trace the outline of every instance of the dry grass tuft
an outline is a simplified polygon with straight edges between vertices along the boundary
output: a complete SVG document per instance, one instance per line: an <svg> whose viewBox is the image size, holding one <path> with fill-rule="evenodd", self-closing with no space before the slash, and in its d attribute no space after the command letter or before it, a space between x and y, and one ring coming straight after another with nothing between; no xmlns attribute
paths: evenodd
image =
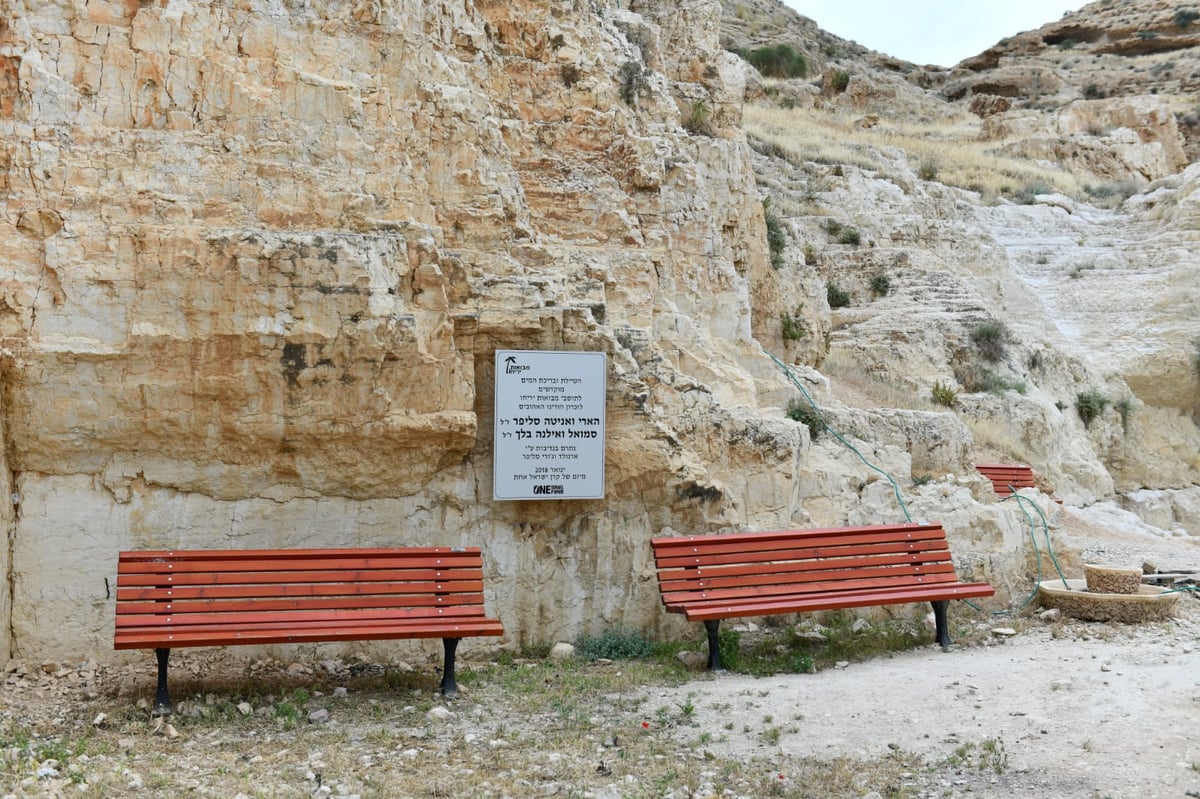
<svg viewBox="0 0 1200 799"><path fill-rule="evenodd" d="M1026 200L1031 193L1054 191L1073 196L1084 196L1085 187L1074 175L1003 153L1007 141L981 141L978 121L895 124L856 129L852 116L810 109L790 109L755 104L745 108L745 125L748 132L759 140L813 162L835 165L848 165L894 175L903 167L927 178L933 177L929 165L936 164L936 178L940 183L978 192L986 198L1009 197Z"/></svg>

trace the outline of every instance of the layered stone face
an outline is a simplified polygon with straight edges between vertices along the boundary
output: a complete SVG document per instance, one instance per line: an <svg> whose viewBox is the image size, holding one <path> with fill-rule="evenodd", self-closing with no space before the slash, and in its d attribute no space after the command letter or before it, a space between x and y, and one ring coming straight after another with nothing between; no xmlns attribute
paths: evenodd
<svg viewBox="0 0 1200 799"><path fill-rule="evenodd" d="M336 2L28 2L15 4L0 30L6 92L0 111L6 208L0 231L6 477L13 479L13 646L22 656L106 650L111 598L106 585L120 547L483 543L497 576L495 602L515 641L621 622L656 625L640 543L663 529L702 529L752 513L782 523L794 510L793 472L802 438L792 423L776 423L767 455L746 434L766 369L739 361L760 358L751 344L750 280L766 268L762 215L738 122L742 72L716 42L717 3L643 4L636 12L591 3ZM610 352L608 498L605 503L491 503L491 353L496 347ZM679 125L681 110L698 103L712 114L717 136L691 136ZM717 467L697 450L722 453Z"/></svg>

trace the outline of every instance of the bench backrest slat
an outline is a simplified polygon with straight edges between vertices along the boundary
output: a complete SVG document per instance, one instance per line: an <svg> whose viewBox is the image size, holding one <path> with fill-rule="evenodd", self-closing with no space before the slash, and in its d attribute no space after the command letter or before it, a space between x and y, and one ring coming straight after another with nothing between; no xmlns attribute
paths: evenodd
<svg viewBox="0 0 1200 799"><path fill-rule="evenodd" d="M933 540L883 542L864 545L811 547L806 544L792 547L759 548L739 550L735 547L716 543L692 547L686 554L676 554L655 558L659 569L690 568L728 564L766 563L793 560L820 560L842 558L897 555L910 555L928 559L948 556L948 547L945 540Z"/></svg>
<svg viewBox="0 0 1200 799"><path fill-rule="evenodd" d="M484 613L482 557L480 548L421 547L364 549L129 551L119 554L116 598L117 627L148 624L147 619L159 619L161 624L197 623L203 617L215 623L236 614L239 622L256 612L285 614L298 619L302 613L335 614L362 611L368 616L375 610L410 611L415 616L436 616L455 607L454 615Z"/></svg>
<svg viewBox="0 0 1200 799"><path fill-rule="evenodd" d="M680 604L789 595L826 595L871 589L898 590L958 581L942 525L870 525L859 528L722 534L652 539L663 603L669 607Z"/></svg>

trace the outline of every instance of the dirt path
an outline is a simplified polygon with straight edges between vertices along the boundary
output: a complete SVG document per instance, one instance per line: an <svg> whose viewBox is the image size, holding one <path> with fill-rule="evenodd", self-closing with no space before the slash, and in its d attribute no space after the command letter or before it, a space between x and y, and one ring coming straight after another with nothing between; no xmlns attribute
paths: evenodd
<svg viewBox="0 0 1200 799"><path fill-rule="evenodd" d="M727 674L653 694L656 704L694 704L695 729L710 731L709 749L720 757L775 759L783 772L790 757L875 759L897 752L915 753L925 763L942 765L935 776L913 774L912 795L927 797L1060 797L1064 799L1177 799L1200 796L1200 597L1184 595L1171 621L1133 625L1032 618L1014 635L994 635L989 646L942 651L934 646L814 674L759 678ZM1133 530L1113 531L1067 513L1062 530L1086 561L1135 566L1145 561L1181 568L1200 568L1200 549L1195 538L1161 538Z"/></svg>
<svg viewBox="0 0 1200 799"><path fill-rule="evenodd" d="M920 754L927 764L961 760L966 769L956 778L942 776L942 796L1010 797L1025 789L1029 795L1085 799L1167 799L1200 794L1200 601L1188 597L1176 622L1142 626L1050 624L1035 626L989 647L943 652L934 646L815 674L761 678L723 676L656 693L654 702L695 704L695 730L713 730L712 751L740 759L758 757L877 758L898 750ZM773 725L783 731L775 741L761 733Z"/></svg>

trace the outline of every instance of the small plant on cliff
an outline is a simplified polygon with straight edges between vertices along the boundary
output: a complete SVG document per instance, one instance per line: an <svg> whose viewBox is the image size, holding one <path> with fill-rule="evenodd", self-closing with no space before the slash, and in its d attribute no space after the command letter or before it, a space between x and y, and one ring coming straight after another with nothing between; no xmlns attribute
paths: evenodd
<svg viewBox="0 0 1200 799"><path fill-rule="evenodd" d="M890 277L884 273L879 273L871 277L870 286L872 294L876 296L885 296L889 294L891 287Z"/></svg>
<svg viewBox="0 0 1200 799"><path fill-rule="evenodd" d="M856 228L850 227L843 227L837 237L837 243L858 246L861 242L861 234Z"/></svg>
<svg viewBox="0 0 1200 799"><path fill-rule="evenodd" d="M770 205L770 198L764 198L762 204L767 232L767 241L772 266L777 269L783 265L783 253L787 243L787 237L782 220Z"/></svg>
<svg viewBox="0 0 1200 799"><path fill-rule="evenodd" d="M621 96L625 103L632 106L636 105L638 99L650 87L647 78L649 71L641 63L634 61L626 61L620 67L618 73Z"/></svg>
<svg viewBox="0 0 1200 799"><path fill-rule="evenodd" d="M1129 420L1132 414L1133 408L1132 399L1125 398L1118 401L1114 406L1121 419L1123 432L1127 434L1129 429Z"/></svg>
<svg viewBox="0 0 1200 799"><path fill-rule="evenodd" d="M1180 9L1175 12L1173 19L1175 25L1180 28L1185 28L1189 26L1194 22L1200 18L1200 13L1193 9Z"/></svg>
<svg viewBox="0 0 1200 799"><path fill-rule="evenodd" d="M1085 427L1089 427L1092 422L1101 415L1106 408L1111 404L1111 399L1102 393L1094 391L1089 391L1078 394L1076 400L1076 409Z"/></svg>
<svg viewBox="0 0 1200 799"><path fill-rule="evenodd" d="M817 440L821 431L825 429L826 423L816 407L806 400L792 400L789 404L787 411L787 416L794 421L804 424L810 430L810 436L813 441Z"/></svg>
<svg viewBox="0 0 1200 799"><path fill-rule="evenodd" d="M702 101L692 103L689 110L684 116L682 122L683 127L691 134L713 137L716 131L711 119L711 112L707 104Z"/></svg>
<svg viewBox="0 0 1200 799"><path fill-rule="evenodd" d="M833 90L838 93L844 93L848 87L851 77L851 72L844 70L837 70L831 75L830 85Z"/></svg>
<svg viewBox="0 0 1200 799"><path fill-rule="evenodd" d="M1197 337L1194 341L1195 352L1193 365L1197 373L1197 376L1200 376L1200 337Z"/></svg>
<svg viewBox="0 0 1200 799"><path fill-rule="evenodd" d="M827 300L831 309L836 309L845 307L850 304L850 296L848 292L843 289L834 281L827 282Z"/></svg>
<svg viewBox="0 0 1200 799"><path fill-rule="evenodd" d="M933 386L931 392L931 397L934 403L947 407L953 408L957 404L958 394L950 385L937 381Z"/></svg>
<svg viewBox="0 0 1200 799"><path fill-rule="evenodd" d="M795 314L784 313L780 315L782 330L781 336L784 341L798 341L806 337L808 332L804 324L802 317L802 313L803 305L797 307Z"/></svg>
<svg viewBox="0 0 1200 799"><path fill-rule="evenodd" d="M970 339L978 351L981 357L990 362L998 362L1005 357L1008 343L1012 338L1006 325L999 321L990 320L977 324L970 333Z"/></svg>
<svg viewBox="0 0 1200 799"><path fill-rule="evenodd" d="M804 78L807 74L808 66L805 57L786 44L781 44L776 46L751 49L740 49L733 51L739 56L749 62L761 74L766 77L783 78Z"/></svg>

